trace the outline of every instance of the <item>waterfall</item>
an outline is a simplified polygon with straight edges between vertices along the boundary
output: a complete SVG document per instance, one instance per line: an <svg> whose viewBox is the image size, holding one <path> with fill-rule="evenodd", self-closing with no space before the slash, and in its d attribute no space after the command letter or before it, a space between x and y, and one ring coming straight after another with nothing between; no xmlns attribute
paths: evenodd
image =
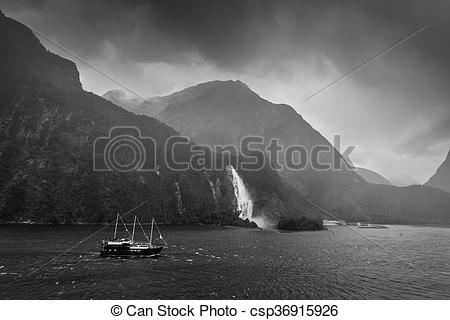
<svg viewBox="0 0 450 320"><path fill-rule="evenodd" d="M216 197L219 198L221 197L221 192L220 190L221 186L221 182L219 178L216 178L215 188L213 189L215 189Z"/></svg>
<svg viewBox="0 0 450 320"><path fill-rule="evenodd" d="M215 187L212 181L209 178L208 182L209 180L210 189L215 203L216 201L217 203L217 195L215 189Z"/></svg>
<svg viewBox="0 0 450 320"><path fill-rule="evenodd" d="M221 185L220 180L218 177L216 180L216 184L214 184L210 177L205 173L206 178L208 181L213 199L216 204L217 204L217 200L221 197L220 187Z"/></svg>
<svg viewBox="0 0 450 320"><path fill-rule="evenodd" d="M227 170L231 181L233 186L235 197L237 204L237 209L240 213L239 217L244 220L247 219L250 221L256 221L252 216L253 208L253 202L247 189L243 181L236 171L233 166L227 166Z"/></svg>

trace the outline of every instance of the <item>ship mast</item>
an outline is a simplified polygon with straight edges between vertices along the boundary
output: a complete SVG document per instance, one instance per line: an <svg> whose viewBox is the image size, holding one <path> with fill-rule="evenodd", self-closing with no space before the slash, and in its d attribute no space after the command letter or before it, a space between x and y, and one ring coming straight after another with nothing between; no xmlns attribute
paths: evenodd
<svg viewBox="0 0 450 320"><path fill-rule="evenodd" d="M151 230L150 237L150 246L152 246L153 229L154 223L154 218L152 218Z"/></svg>
<svg viewBox="0 0 450 320"><path fill-rule="evenodd" d="M164 243L165 247L167 247L167 243L164 239L160 230L157 223L156 222L155 220L155 224L157 231L158 229L159 237L162 241Z"/></svg>
<svg viewBox="0 0 450 320"><path fill-rule="evenodd" d="M131 242L134 242L135 226L136 226L136 217L135 215L134 221L132 234L132 238Z"/></svg>
<svg viewBox="0 0 450 320"><path fill-rule="evenodd" d="M119 213L117 213L116 220L114 235L114 239L118 238L117 237L118 219L119 221Z"/></svg>
<svg viewBox="0 0 450 320"><path fill-rule="evenodd" d="M137 222L139 225L144 235L149 242L150 240L145 231L139 219L140 218L136 218Z"/></svg>

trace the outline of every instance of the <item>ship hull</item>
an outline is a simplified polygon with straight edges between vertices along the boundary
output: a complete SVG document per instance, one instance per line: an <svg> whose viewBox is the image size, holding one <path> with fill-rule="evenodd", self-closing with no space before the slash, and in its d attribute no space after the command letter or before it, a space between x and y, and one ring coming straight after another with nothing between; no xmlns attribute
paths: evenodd
<svg viewBox="0 0 450 320"><path fill-rule="evenodd" d="M104 245L101 250L100 255L104 257L112 256L113 257L151 257L158 256L164 247L133 248L131 245Z"/></svg>

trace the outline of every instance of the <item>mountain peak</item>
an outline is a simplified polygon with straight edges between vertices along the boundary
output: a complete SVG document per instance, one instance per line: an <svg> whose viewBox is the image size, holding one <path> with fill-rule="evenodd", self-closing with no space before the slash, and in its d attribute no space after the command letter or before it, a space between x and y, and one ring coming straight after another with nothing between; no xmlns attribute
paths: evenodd
<svg viewBox="0 0 450 320"><path fill-rule="evenodd" d="M450 162L450 149L448 153L447 152L446 160L444 161L448 162L446 161Z"/></svg>
<svg viewBox="0 0 450 320"><path fill-rule="evenodd" d="M121 98L125 98L127 97L126 93L123 90L117 89L113 90L110 90L105 93L102 97L106 98L107 97Z"/></svg>
<svg viewBox="0 0 450 320"><path fill-rule="evenodd" d="M447 154L446 158L436 171L435 174L424 184L427 186L438 188L448 192L450 192L450 150Z"/></svg>
<svg viewBox="0 0 450 320"><path fill-rule="evenodd" d="M126 92L122 90L118 89L114 89L116 90L110 90L103 94L102 97L107 100L130 111L135 112L134 108L138 105L144 102L142 99L140 99L133 97L128 96Z"/></svg>
<svg viewBox="0 0 450 320"><path fill-rule="evenodd" d="M243 108L251 108L255 106L268 103L268 101L262 98L256 93L250 89L248 85L239 80L215 80L196 85L174 93L168 96L166 96L170 103L176 105L178 101L184 100L184 102L191 101L209 108L219 108L224 112L232 110L240 110Z"/></svg>
<svg viewBox="0 0 450 320"><path fill-rule="evenodd" d="M232 92L234 94L244 95L246 94L256 96L258 95L253 91L243 82L239 80L215 80L196 85L185 90L191 91L195 91L203 93L206 91L211 91L224 93L228 94Z"/></svg>
<svg viewBox="0 0 450 320"><path fill-rule="evenodd" d="M249 90L250 90L248 86L243 82L239 80L212 80L214 81L210 81L198 84L197 86L201 86L220 87L228 87L245 88Z"/></svg>

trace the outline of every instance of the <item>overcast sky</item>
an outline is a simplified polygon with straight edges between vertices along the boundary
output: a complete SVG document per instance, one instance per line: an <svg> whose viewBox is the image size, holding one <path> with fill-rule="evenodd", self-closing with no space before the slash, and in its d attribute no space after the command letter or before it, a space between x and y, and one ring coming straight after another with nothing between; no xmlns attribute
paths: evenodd
<svg viewBox="0 0 450 320"><path fill-rule="evenodd" d="M331 142L333 134L343 134L343 144L358 146L351 157L355 164L377 171L392 181L402 184L410 181L425 182L443 160L450 147L450 41L450 1L261 1L210 1L172 1L58 0L38 1L0 0L0 8L7 15L34 27L112 76L144 97L167 94L198 83L218 79L241 79L265 99L290 104ZM79 68L84 89L101 94L117 85L42 39L48 49L75 61ZM307 97L424 25L428 27L378 59L306 102Z"/></svg>

